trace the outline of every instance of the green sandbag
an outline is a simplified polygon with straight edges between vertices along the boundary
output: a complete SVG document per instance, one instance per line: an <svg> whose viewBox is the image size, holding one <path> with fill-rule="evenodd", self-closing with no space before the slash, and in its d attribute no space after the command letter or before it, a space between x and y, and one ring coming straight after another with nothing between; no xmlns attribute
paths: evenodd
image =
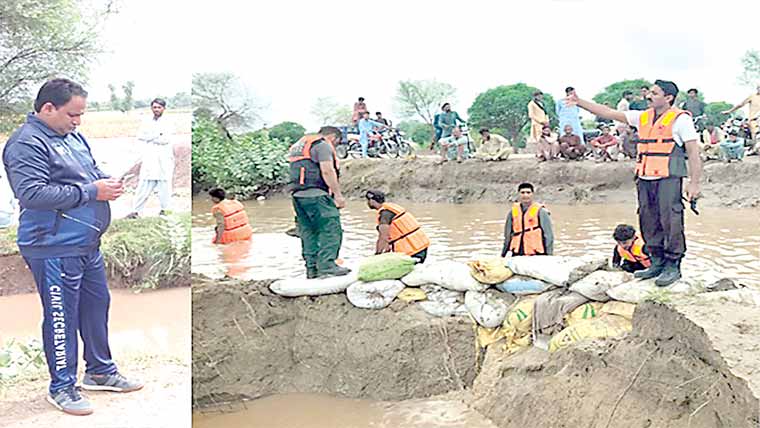
<svg viewBox="0 0 760 428"><path fill-rule="evenodd" d="M358 272L358 279L365 282L385 280L399 279L412 271L415 264L415 259L405 254L392 252L368 257L361 262Z"/></svg>

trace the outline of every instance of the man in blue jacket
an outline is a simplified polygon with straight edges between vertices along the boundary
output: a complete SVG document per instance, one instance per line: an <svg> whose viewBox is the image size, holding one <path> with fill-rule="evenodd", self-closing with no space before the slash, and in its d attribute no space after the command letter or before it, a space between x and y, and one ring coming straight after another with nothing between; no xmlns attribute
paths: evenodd
<svg viewBox="0 0 760 428"><path fill-rule="evenodd" d="M87 92L78 84L65 78L47 81L40 89L34 104L35 113L30 113L25 122L9 139L3 152L3 161L10 185L21 206L17 241L20 252L33 274L43 307L42 334L45 354L51 378L48 401L57 408L69 414L86 415L93 411L87 399L81 396L76 385L78 354L78 333L82 336L86 369L81 385L82 389L121 392L135 391L142 388L143 384L123 377L112 360L108 339L108 314L110 299L103 258L99 250L100 238L109 226L111 217L109 203L122 195L123 186L120 180L110 178L99 169L83 136L76 131L86 106Z"/></svg>

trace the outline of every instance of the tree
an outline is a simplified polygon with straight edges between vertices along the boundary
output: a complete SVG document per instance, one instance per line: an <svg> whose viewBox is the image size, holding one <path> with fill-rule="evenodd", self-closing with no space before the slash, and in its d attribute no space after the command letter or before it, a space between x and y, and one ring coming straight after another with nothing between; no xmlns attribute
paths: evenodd
<svg viewBox="0 0 760 428"><path fill-rule="evenodd" d="M614 83L608 86L601 92L597 94L593 97L593 101L597 102L597 103L606 105L612 108L616 108L617 104L620 100L624 91L629 89L634 95L638 95L642 86L651 86L651 83L643 79L636 79L634 80L625 80Z"/></svg>
<svg viewBox="0 0 760 428"><path fill-rule="evenodd" d="M168 103L173 108L183 108L192 107L192 99L189 93L185 92L180 92L169 98Z"/></svg>
<svg viewBox="0 0 760 428"><path fill-rule="evenodd" d="M723 101L718 102L713 102L709 103L705 106L706 124L709 125L719 126L725 122L730 116L730 115L723 114L720 112L731 109L732 105Z"/></svg>
<svg viewBox="0 0 760 428"><path fill-rule="evenodd" d="M269 137L286 143L291 144L299 140L305 133L305 128L299 124L294 122L282 122L272 127L269 131Z"/></svg>
<svg viewBox="0 0 760 428"><path fill-rule="evenodd" d="M120 111L124 112L132 110L134 106L133 91L135 84L131 81L127 81L122 87L124 93L124 97L121 101L120 106Z"/></svg>
<svg viewBox="0 0 760 428"><path fill-rule="evenodd" d="M98 39L99 32L97 27L104 22L109 15L116 12L113 4L110 0L101 8L96 9L80 7L80 2L75 0L1 0L0 5L0 114L11 114L21 108L27 110L34 91L40 83L52 77L67 77L80 81L85 78L89 67L101 51Z"/></svg>
<svg viewBox="0 0 760 428"><path fill-rule="evenodd" d="M433 129L432 125L416 121L403 121L398 124L398 128L403 132L414 142L420 144L425 144L430 143L433 135Z"/></svg>
<svg viewBox="0 0 760 428"><path fill-rule="evenodd" d="M505 86L501 86L487 90L479 95L468 110L469 121L473 128L487 127L503 129L513 144L518 144L522 132L530 122L528 115L527 106L537 88L522 83ZM544 107L549 115L551 124L556 126L557 122L554 100L550 95L544 93Z"/></svg>
<svg viewBox="0 0 760 428"><path fill-rule="evenodd" d="M341 105L334 97L320 97L312 104L311 113L321 125L347 125L352 123L352 108L346 105Z"/></svg>
<svg viewBox="0 0 760 428"><path fill-rule="evenodd" d="M262 107L256 101L250 89L234 74L227 72L220 73L194 73L192 79L192 101L194 109L194 116L208 117L218 123L228 134L232 130L242 130L251 128L260 118L258 112Z"/></svg>
<svg viewBox="0 0 760 428"><path fill-rule="evenodd" d="M756 85L760 85L760 51L756 50L748 50L742 58L741 60L743 68L743 72L739 78L739 82L743 85L752 87Z"/></svg>
<svg viewBox="0 0 760 428"><path fill-rule="evenodd" d="M439 111L442 104L446 102L452 102L456 94L456 90L452 85L434 80L409 80L399 82L397 92L395 99L396 103L396 112L401 118L408 119L418 118L427 124L432 125L435 113Z"/></svg>
<svg viewBox="0 0 760 428"><path fill-rule="evenodd" d="M115 86L112 84L108 84L108 88L110 92L110 106L113 111L115 111L120 110L121 106L120 98L119 97L116 92Z"/></svg>

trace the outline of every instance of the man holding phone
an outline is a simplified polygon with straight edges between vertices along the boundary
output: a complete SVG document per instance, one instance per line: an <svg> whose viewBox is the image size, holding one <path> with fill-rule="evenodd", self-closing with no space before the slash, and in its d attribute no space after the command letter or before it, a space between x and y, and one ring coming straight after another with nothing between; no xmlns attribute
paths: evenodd
<svg viewBox="0 0 760 428"><path fill-rule="evenodd" d="M76 131L86 107L87 92L78 84L66 78L47 81L40 89L34 104L35 113L30 113L25 122L9 139L3 152L3 161L10 185L22 209L19 222L17 243L21 254L32 272L43 306L42 334L44 351L51 378L47 400L58 409L70 414L85 415L93 412L91 405L77 389L78 335L83 339L86 368L81 385L82 389L121 392L135 391L142 388L142 384L121 375L112 359L108 339L108 317L110 298L103 256L100 251L100 240L110 224L111 216L109 203L123 195L123 184L102 172L94 161L87 140Z"/></svg>
<svg viewBox="0 0 760 428"><path fill-rule="evenodd" d="M171 132L169 124L163 116L166 106L166 101L160 98L156 98L151 103L152 117L144 122L138 133L137 139L144 143L140 171L140 177L132 212L126 217L130 219L138 218L141 214L145 204L154 190L158 192L161 210L159 215L166 215L171 201L171 181L173 177L174 164L173 147L169 139ZM129 179L131 175L126 174L122 177L122 181Z"/></svg>

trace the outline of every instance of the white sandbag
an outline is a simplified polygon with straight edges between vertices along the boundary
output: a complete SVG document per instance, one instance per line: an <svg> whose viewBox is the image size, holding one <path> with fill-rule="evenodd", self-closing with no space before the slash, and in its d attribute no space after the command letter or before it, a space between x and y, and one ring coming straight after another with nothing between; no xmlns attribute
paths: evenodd
<svg viewBox="0 0 760 428"><path fill-rule="evenodd" d="M518 295L540 294L556 286L546 282L528 277L520 276L515 276L499 284L495 285L496 288L503 292Z"/></svg>
<svg viewBox="0 0 760 428"><path fill-rule="evenodd" d="M698 298L711 301L726 301L751 306L755 306L760 307L760 290L748 288L741 288L739 289L699 294Z"/></svg>
<svg viewBox="0 0 760 428"><path fill-rule="evenodd" d="M634 275L624 272L596 271L579 280L570 286L570 290L578 293L589 299L600 302L608 302L610 299L606 292L612 288L632 280Z"/></svg>
<svg viewBox="0 0 760 428"><path fill-rule="evenodd" d="M365 282L359 281L352 284L347 288L346 292L348 300L356 307L366 309L381 309L387 307L406 286L398 280L382 280L380 281Z"/></svg>
<svg viewBox="0 0 760 428"><path fill-rule="evenodd" d="M271 291L279 295L288 297L309 296L314 296L339 293L343 292L353 283L357 281L357 274L353 271L347 275L317 279L307 279L303 277L295 278L288 278L275 281L269 287Z"/></svg>
<svg viewBox="0 0 760 428"><path fill-rule="evenodd" d="M567 286L589 274L604 267L607 261L604 257L586 255L581 257L561 256L517 256L507 258L506 265L514 274L526 276L537 279L559 286Z"/></svg>
<svg viewBox="0 0 760 428"><path fill-rule="evenodd" d="M433 316L442 317L465 315L469 314L464 303L464 297L463 293L445 289L437 285L426 284L420 287L427 294L427 300L418 303L422 310Z"/></svg>
<svg viewBox="0 0 760 428"><path fill-rule="evenodd" d="M638 304L647 298L658 293L667 292L680 294L697 293L701 289L685 280L680 280L669 286L665 287L659 287L654 283L655 279L648 280L635 280L624 283L608 290L606 294L614 300Z"/></svg>
<svg viewBox="0 0 760 428"><path fill-rule="evenodd" d="M500 326L503 322L506 316L508 310L508 306L505 302L498 298L493 293L473 291L467 291L465 294L465 305L467 309L479 325L488 328L495 328Z"/></svg>
<svg viewBox="0 0 760 428"><path fill-rule="evenodd" d="M463 292L472 290L475 291L482 291L488 288L488 284L483 284L474 279L470 273L470 267L463 263L452 261L442 261L433 263L416 265L413 271L400 279L403 283L409 286L417 286L425 284L435 284L450 290Z"/></svg>

